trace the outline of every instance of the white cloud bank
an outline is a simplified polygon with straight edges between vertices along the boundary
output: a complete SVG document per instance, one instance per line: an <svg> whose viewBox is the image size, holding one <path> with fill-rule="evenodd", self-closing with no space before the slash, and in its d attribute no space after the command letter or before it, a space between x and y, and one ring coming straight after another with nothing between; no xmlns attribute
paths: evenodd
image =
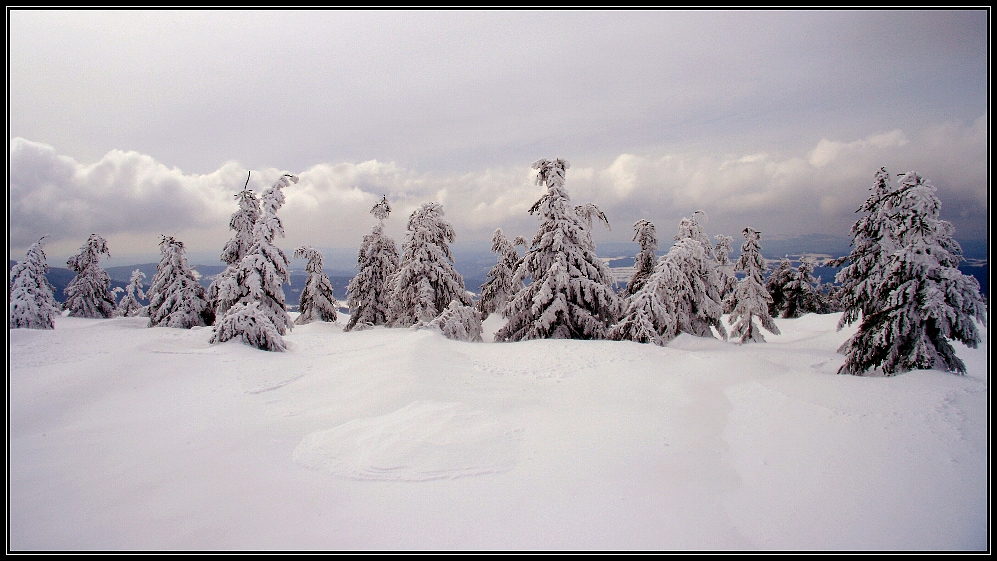
<svg viewBox="0 0 997 561"><path fill-rule="evenodd" d="M572 162L566 185L575 202L593 202L606 212L615 230L596 232L596 241L629 241L629 225L642 217L656 222L663 237L669 237L678 219L699 208L707 211L707 232L733 234L750 225L769 235L822 234L846 235L879 166L895 173L917 170L937 187L944 217L954 222L961 239L987 238L987 117L981 116L972 123L947 122L913 132L890 130L851 140L824 139L796 153L723 154L699 152L636 155L623 153L606 163L572 161L571 154L540 154L536 157L565 157ZM141 153L113 150L94 164L80 164L47 145L15 137L10 143L9 227L11 257L15 258L41 236L48 235L50 256L70 255L92 231L108 237L113 253L156 253L159 234L177 234L192 251L218 251L229 236L227 224L248 171L234 161L207 175L186 174ZM396 210L388 222L388 232L400 240L408 214L423 201L442 202L460 242L485 242L498 226L513 235L534 233L537 221L526 212L541 193L527 161L520 167L489 168L460 175L431 174L373 160L359 163L320 164L303 171L292 170L302 181L286 190L287 202L281 213L288 236L280 244L288 248L304 243L320 247L356 247L375 221L367 211L384 194ZM270 186L285 169L253 170L250 186L259 192Z"/></svg>

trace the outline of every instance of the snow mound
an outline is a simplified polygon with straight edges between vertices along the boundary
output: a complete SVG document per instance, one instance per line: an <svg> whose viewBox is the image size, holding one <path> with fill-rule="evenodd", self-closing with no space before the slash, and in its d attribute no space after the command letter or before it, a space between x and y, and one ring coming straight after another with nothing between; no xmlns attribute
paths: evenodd
<svg viewBox="0 0 997 561"><path fill-rule="evenodd" d="M329 430L317 431L307 435L295 449L292 458L297 463L311 468L329 471L336 475L353 479L417 481L463 477L508 471L515 465L520 446L522 429L499 417L482 411L472 410L462 403L449 403L430 401L417 401L384 416L355 419Z"/></svg>

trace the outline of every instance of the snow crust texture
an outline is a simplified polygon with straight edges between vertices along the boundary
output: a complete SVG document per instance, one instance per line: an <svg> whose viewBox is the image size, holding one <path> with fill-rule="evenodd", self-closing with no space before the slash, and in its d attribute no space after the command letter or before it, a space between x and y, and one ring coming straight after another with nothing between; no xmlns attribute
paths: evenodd
<svg viewBox="0 0 997 561"><path fill-rule="evenodd" d="M420 481L443 478L452 478L508 471L515 465L522 429L495 415L470 409L465 404L417 401L387 415L357 419L328 430L314 432L305 437L293 452L293 459L297 463L353 479Z"/></svg>

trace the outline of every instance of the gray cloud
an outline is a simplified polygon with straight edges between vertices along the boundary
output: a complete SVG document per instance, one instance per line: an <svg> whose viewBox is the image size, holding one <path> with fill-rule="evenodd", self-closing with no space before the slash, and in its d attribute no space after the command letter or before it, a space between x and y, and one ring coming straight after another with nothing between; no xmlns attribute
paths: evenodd
<svg viewBox="0 0 997 561"><path fill-rule="evenodd" d="M628 241L632 222L650 218L668 238L680 218L698 209L706 210L708 232L734 234L749 225L769 235L825 234L846 235L856 217L854 211L867 196L874 172L882 165L895 174L916 169L938 188L943 217L954 222L961 239L987 238L987 120L984 115L970 123L946 122L911 131L877 131L860 138L822 139L797 151L717 154L705 151L620 154L608 162L572 158L566 185L574 203L593 202L608 214L614 230L595 232L596 241ZM236 210L233 196L244 183L247 169L233 161L208 174L187 174L136 152L110 151L94 164L81 164L43 144L15 138L11 143L10 242L15 255L47 233L52 255L72 253L91 231L101 233L125 253L155 253L159 233L177 233L192 251L217 252L229 235L227 218ZM368 209L385 194L396 210L387 223L388 233L401 240L408 214L424 201L441 202L461 242L486 242L497 226L511 235L532 235L538 222L526 211L541 194L527 160L520 165L487 167L461 174L422 171L387 162L371 160L357 163L321 163L299 172L300 182L284 190L288 201L280 212L288 237L279 244L289 249L304 243L319 247L357 247L374 222ZM287 170L268 168L254 171L250 186L260 193Z"/></svg>

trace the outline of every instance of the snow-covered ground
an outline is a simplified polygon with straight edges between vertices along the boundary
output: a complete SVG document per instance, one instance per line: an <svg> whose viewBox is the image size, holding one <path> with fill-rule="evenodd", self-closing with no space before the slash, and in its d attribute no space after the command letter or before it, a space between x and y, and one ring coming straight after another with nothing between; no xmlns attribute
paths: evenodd
<svg viewBox="0 0 997 561"><path fill-rule="evenodd" d="M664 348L627 342L558 340L499 344L454 342L428 330L383 329L343 333L340 324L317 323L293 328L286 353L266 353L237 342L208 345L211 328L146 328L147 318L99 320L57 317L55 331L9 330L9 549L63 549L639 549L915 549L985 550L988 546L988 347L957 349L969 368L968 376L921 370L890 378L835 375L844 358L834 351L854 330L834 331L839 314L776 321L783 334L744 346L682 335ZM495 315L485 323L487 341L499 326Z"/></svg>

